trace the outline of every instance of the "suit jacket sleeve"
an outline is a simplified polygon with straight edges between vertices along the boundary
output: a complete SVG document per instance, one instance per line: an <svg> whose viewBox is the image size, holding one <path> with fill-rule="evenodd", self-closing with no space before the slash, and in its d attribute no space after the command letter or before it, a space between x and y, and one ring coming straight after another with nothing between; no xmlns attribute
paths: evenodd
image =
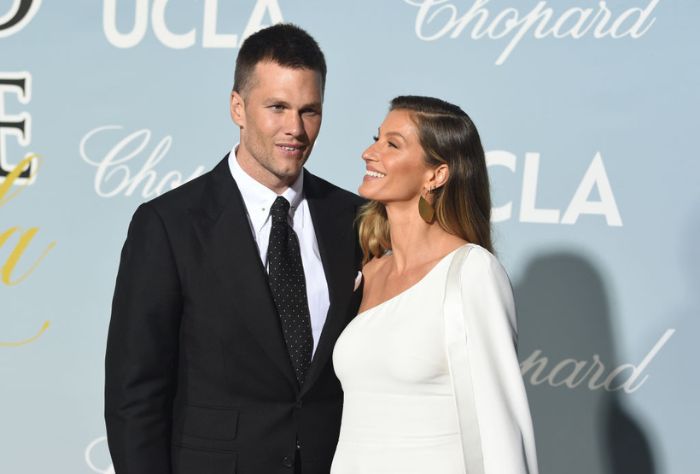
<svg viewBox="0 0 700 474"><path fill-rule="evenodd" d="M117 278L108 337L105 366L105 415L109 446L116 474L164 474L170 472L170 451L172 404L175 391L179 325L182 303L180 283L171 248L163 221L151 204L143 204L134 214L123 249Z"/></svg>
<svg viewBox="0 0 700 474"><path fill-rule="evenodd" d="M483 248L469 245L460 251L461 255L453 260L446 296L446 335L448 359L458 412L466 470L471 474L534 474L538 472L533 430L527 398L517 358L516 345L517 336L514 303L510 283L505 271L495 257Z"/></svg>

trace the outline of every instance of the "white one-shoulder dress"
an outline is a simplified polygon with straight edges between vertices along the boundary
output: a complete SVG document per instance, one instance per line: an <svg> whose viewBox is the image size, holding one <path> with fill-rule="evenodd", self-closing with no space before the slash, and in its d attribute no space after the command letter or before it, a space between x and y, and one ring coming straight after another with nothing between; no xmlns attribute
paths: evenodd
<svg viewBox="0 0 700 474"><path fill-rule="evenodd" d="M344 403L339 441L331 469L331 474L537 474L536 452L529 408L516 354L515 313L511 287L505 271L493 255L478 245L468 244L445 256L419 283L381 304L357 315L340 336L334 349L333 362L344 391Z"/></svg>

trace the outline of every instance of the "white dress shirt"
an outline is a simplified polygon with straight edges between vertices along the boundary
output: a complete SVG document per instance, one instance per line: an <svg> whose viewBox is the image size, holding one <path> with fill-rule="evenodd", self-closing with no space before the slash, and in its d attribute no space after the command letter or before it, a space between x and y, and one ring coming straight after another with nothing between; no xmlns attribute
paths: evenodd
<svg viewBox="0 0 700 474"><path fill-rule="evenodd" d="M313 340L313 354L315 352L330 304L328 288L308 204L303 192L303 171L297 180L281 195L290 202L289 221L298 237L305 277ZM242 195L251 229L257 245L262 263L268 272L267 252L271 227L270 208L278 195L273 191L254 179L242 169L235 156L237 149L237 145L231 152L228 160L231 173Z"/></svg>

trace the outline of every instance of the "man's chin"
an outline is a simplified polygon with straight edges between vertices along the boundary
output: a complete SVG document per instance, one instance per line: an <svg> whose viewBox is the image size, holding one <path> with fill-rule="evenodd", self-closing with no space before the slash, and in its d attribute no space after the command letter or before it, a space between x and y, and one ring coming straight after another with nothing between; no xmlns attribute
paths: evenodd
<svg viewBox="0 0 700 474"><path fill-rule="evenodd" d="M303 165L299 167L279 169L274 171L273 173L279 180L287 183L290 185L296 180L303 169Z"/></svg>
<svg viewBox="0 0 700 474"><path fill-rule="evenodd" d="M296 161L292 163L288 162L281 166L277 167L274 171L275 175L281 178L296 178L302 170L306 160L301 161Z"/></svg>

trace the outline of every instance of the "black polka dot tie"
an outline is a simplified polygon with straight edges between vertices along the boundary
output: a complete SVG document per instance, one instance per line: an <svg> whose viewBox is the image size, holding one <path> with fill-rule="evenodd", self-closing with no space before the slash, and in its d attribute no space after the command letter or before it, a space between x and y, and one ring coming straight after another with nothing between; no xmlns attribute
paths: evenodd
<svg viewBox="0 0 700 474"><path fill-rule="evenodd" d="M305 278L297 235L288 223L288 215L290 204L284 197L278 196L269 211L272 222L268 250L269 284L279 316L283 333L297 380L301 386L311 361L313 346L313 339L310 322L310 315L307 298Z"/></svg>

